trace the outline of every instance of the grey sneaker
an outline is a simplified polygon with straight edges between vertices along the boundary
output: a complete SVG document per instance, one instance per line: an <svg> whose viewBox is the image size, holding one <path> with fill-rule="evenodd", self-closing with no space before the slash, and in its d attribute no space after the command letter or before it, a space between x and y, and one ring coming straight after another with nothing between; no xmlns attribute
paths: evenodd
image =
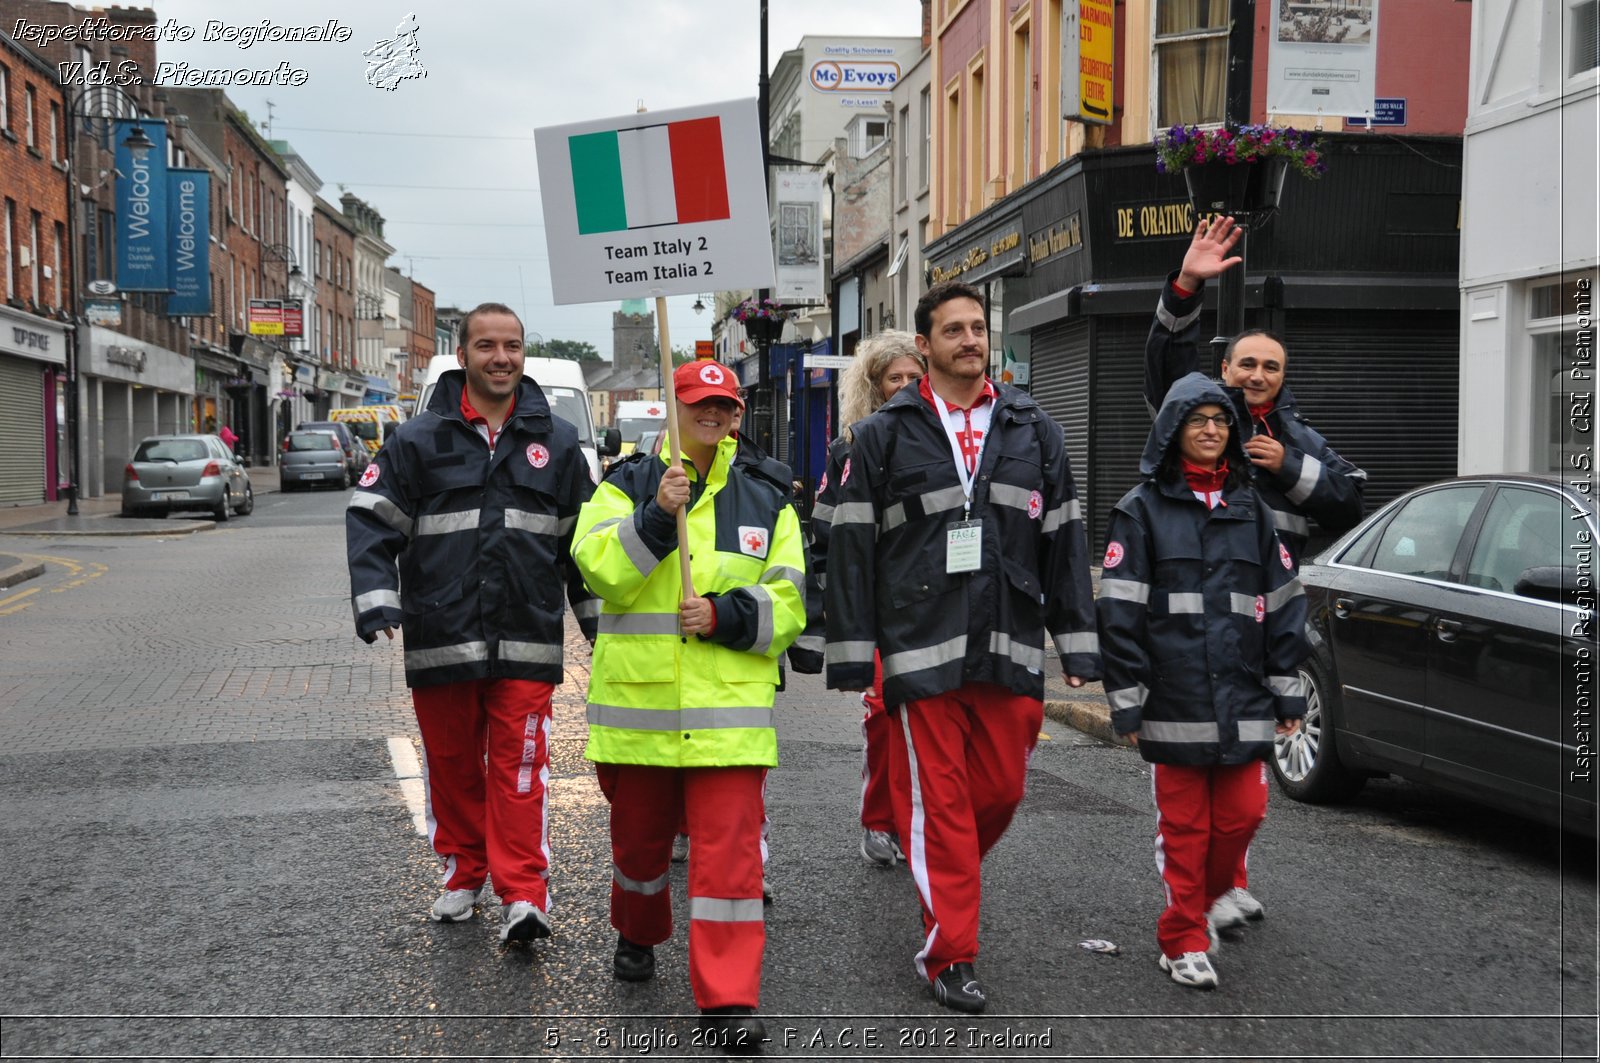
<svg viewBox="0 0 1600 1063"><path fill-rule="evenodd" d="M464 921L473 917L479 890L461 889L447 891L440 895L433 905L429 916L433 921L444 922Z"/></svg>
<svg viewBox="0 0 1600 1063"><path fill-rule="evenodd" d="M888 832L868 829L864 830L860 846L861 854L867 862L880 866L894 866L899 849L892 835Z"/></svg>
<svg viewBox="0 0 1600 1063"><path fill-rule="evenodd" d="M1232 895L1236 890L1220 895L1213 904L1207 915L1208 922L1213 934L1219 931L1236 929L1245 926L1246 916L1235 902Z"/></svg>
<svg viewBox="0 0 1600 1063"><path fill-rule="evenodd" d="M1218 985L1218 976L1205 952L1190 952L1172 960L1163 954L1158 962L1162 970L1168 973L1173 981L1190 988L1213 989Z"/></svg>
<svg viewBox="0 0 1600 1063"><path fill-rule="evenodd" d="M683 863L687 861L689 856L689 835L678 833L674 839L671 852L671 862L678 863Z"/></svg>
<svg viewBox="0 0 1600 1063"><path fill-rule="evenodd" d="M536 939L549 937L551 933L547 915L530 902L524 901L516 901L501 910L503 925L500 936L501 942L526 942Z"/></svg>
<svg viewBox="0 0 1600 1063"><path fill-rule="evenodd" d="M1235 887L1225 895L1237 908L1246 920L1255 921L1264 919L1264 906L1244 888Z"/></svg>

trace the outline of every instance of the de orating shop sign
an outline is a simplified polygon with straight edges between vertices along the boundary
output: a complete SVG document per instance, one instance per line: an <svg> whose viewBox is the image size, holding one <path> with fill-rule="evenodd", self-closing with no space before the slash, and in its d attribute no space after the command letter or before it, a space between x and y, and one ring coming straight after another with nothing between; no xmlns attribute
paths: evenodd
<svg viewBox="0 0 1600 1063"><path fill-rule="evenodd" d="M114 122L116 185L116 278L118 287L125 291L170 291L168 208L167 131L164 119L119 119ZM150 147L130 148L126 143L137 126L151 143Z"/></svg>

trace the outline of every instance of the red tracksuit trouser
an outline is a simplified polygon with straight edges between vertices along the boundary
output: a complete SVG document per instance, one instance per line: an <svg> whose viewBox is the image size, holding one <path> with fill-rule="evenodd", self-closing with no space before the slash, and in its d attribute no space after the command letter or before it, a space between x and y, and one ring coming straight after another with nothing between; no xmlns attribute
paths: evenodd
<svg viewBox="0 0 1600 1063"><path fill-rule="evenodd" d="M1266 762L1252 761L1244 764L1192 766L1153 764L1153 788L1157 812L1156 864L1165 885L1166 907L1158 919L1157 940L1164 954L1172 958L1209 949L1206 914L1217 898L1234 886L1235 873L1266 814L1268 787Z"/></svg>
<svg viewBox="0 0 1600 1063"><path fill-rule="evenodd" d="M488 679L412 689L413 703L422 738L426 817L430 844L445 862L444 884L447 889L478 889L490 875L503 904L524 900L549 911L547 883L550 858L547 803L552 683L528 680Z"/></svg>
<svg viewBox="0 0 1600 1063"><path fill-rule="evenodd" d="M758 1006L765 935L762 884L763 767L749 766L682 769L622 764L596 764L598 782L610 805L612 853L611 925L632 943L654 946L670 938L673 928L669 882L670 849L681 818L691 839L688 867L690 980L697 1007Z"/></svg>
<svg viewBox="0 0 1600 1063"><path fill-rule="evenodd" d="M1023 797L1027 767L1043 720L1042 702L993 684L971 683L936 697L914 700L894 711L899 725L891 734L893 797L901 845L921 898L926 939L915 960L919 974L930 980L955 962L975 962L978 950L977 933L981 895L980 862L1005 831Z"/></svg>
<svg viewBox="0 0 1600 1063"><path fill-rule="evenodd" d="M862 695L864 710L862 724L863 750L862 759L860 821L863 829L889 832L896 830L889 773L891 734L899 724L886 713L882 693L881 661L875 653L875 674L873 687Z"/></svg>

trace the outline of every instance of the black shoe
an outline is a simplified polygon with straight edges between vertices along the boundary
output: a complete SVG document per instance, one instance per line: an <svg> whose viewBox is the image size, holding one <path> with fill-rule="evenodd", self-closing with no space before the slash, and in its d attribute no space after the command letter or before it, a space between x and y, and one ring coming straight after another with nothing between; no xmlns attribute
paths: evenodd
<svg viewBox="0 0 1600 1063"><path fill-rule="evenodd" d="M756 1015L753 1006L726 1006L702 1010L699 1022L701 1028L707 1035L703 1042L707 1046L716 1046L731 1054L761 1054L766 1037L764 1022Z"/></svg>
<svg viewBox="0 0 1600 1063"><path fill-rule="evenodd" d="M642 982L651 979L655 972L655 959L653 946L637 945L619 934L613 964L615 977L620 980L630 982Z"/></svg>
<svg viewBox="0 0 1600 1063"><path fill-rule="evenodd" d="M975 1014L984 1011L987 1001L984 988L978 980L972 963L955 963L943 971L931 981L931 992L937 1002L952 1010Z"/></svg>

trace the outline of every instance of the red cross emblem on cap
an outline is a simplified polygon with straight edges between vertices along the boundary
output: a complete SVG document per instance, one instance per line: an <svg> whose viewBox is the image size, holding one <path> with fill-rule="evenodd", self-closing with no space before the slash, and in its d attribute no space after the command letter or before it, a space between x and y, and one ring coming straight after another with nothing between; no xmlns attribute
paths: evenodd
<svg viewBox="0 0 1600 1063"><path fill-rule="evenodd" d="M710 385L719 386L724 382L724 372L718 364L713 362L709 362L699 370L699 376L702 381Z"/></svg>

